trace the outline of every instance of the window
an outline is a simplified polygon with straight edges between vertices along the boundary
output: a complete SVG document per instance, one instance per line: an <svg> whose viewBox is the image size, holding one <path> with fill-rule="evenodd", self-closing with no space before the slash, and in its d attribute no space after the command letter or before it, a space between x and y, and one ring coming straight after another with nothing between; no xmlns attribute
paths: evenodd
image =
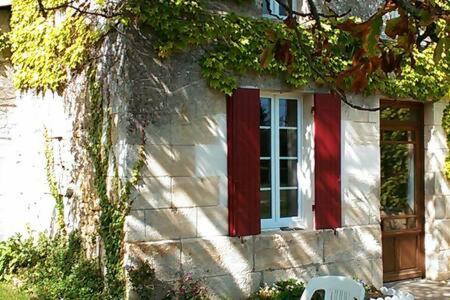
<svg viewBox="0 0 450 300"><path fill-rule="evenodd" d="M281 17L286 17L287 13L283 6L279 5L277 1L275 0L262 0L263 15L266 16L273 17L270 13L270 12L274 15ZM282 0L282 2L291 7L296 10L296 1L292 0ZM267 3L268 1L269 3L269 7L268 7Z"/></svg>
<svg viewBox="0 0 450 300"><path fill-rule="evenodd" d="M341 102L337 96L325 93L303 94L299 97L295 94L261 92L255 87L240 87L227 98L227 152L229 228L230 236L244 236L260 234L261 229L274 229L286 227L297 228L335 229L342 226L341 205Z"/></svg>
<svg viewBox="0 0 450 300"><path fill-rule="evenodd" d="M260 97L260 190L261 212L261 224L263 229L286 227L300 227L301 197L299 185L299 174L301 157L300 153L301 149L301 101L295 97L269 95Z"/></svg>

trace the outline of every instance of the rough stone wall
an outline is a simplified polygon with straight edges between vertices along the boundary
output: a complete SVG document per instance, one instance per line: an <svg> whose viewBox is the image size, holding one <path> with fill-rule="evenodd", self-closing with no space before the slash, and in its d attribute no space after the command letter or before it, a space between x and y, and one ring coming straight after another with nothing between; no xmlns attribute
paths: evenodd
<svg viewBox="0 0 450 300"><path fill-rule="evenodd" d="M440 102L425 105L424 131L425 161L425 260L426 274L427 278L435 280L446 280L450 278L450 188L443 172L445 163L445 159L448 152L446 135L442 127L442 113L448 102L444 100Z"/></svg>
<svg viewBox="0 0 450 300"><path fill-rule="evenodd" d="M132 210L126 220L125 230L126 254L125 265L147 260L154 264L159 280L174 281L183 273L190 272L196 278L200 278L216 297L244 298L253 292L264 282L270 283L283 278L296 277L304 281L319 274L344 274L358 277L381 287L382 275L381 248L379 220L379 113L364 113L342 106L343 168L343 227L334 232L330 230L313 230L313 221L311 213L306 221L308 227L304 230L288 231L268 231L256 236L237 238L228 236L227 183L226 106L225 96L208 88L201 76L197 60L200 53L193 52L174 56L162 62L150 51L145 51L145 42L131 35L125 41L127 50L123 58L123 73L119 75L117 93L112 92L118 128L117 147L123 176L127 176L144 132L146 158L142 181L134 192ZM309 159L313 151L311 124L312 89L300 91L292 91L304 96L304 122L309 131L305 135L304 159ZM266 91L289 91L288 87L275 78L245 76L240 79L241 86L255 86ZM355 103L377 106L379 101L376 97L364 99L358 96L351 96ZM312 182L310 181L310 198L306 200L305 209L311 212L313 199ZM314 178L311 165L306 178Z"/></svg>

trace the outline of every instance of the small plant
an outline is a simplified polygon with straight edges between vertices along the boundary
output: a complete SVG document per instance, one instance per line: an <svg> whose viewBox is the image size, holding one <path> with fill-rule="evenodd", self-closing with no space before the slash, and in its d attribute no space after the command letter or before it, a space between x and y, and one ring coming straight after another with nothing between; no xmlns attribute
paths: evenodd
<svg viewBox="0 0 450 300"><path fill-rule="evenodd" d="M155 288L155 279L156 281L155 271L147 260L136 267L132 266L126 268L128 273L129 278L133 289L137 294L141 300L146 300L151 299Z"/></svg>
<svg viewBox="0 0 450 300"><path fill-rule="evenodd" d="M34 244L34 239L31 237L27 238L23 238L22 234L17 234L10 238L5 241L0 242L0 281L7 280L21 268L27 268L35 265L37 261L40 257L40 253L36 248Z"/></svg>
<svg viewBox="0 0 450 300"><path fill-rule="evenodd" d="M279 300L298 299L300 298L305 288L304 284L296 279L289 279L287 280L283 280L275 282L274 284L270 286L266 284L262 287L254 294L249 299L275 299Z"/></svg>
<svg viewBox="0 0 450 300"><path fill-rule="evenodd" d="M188 273L183 276L176 282L174 287L170 290L166 297L166 299L186 300L189 299L195 300L208 299L207 291L205 287L201 284L200 280L195 280L192 278L192 274Z"/></svg>
<svg viewBox="0 0 450 300"><path fill-rule="evenodd" d="M0 243L0 281L11 281L15 279L27 293L38 299L102 299L103 279L99 266L96 261L87 259L78 233L73 233L69 235L59 235L53 238L42 234L36 239L31 236L27 238L17 235L5 241Z"/></svg>
<svg viewBox="0 0 450 300"><path fill-rule="evenodd" d="M383 296L383 294L374 286L370 284L369 284L362 280L358 278L352 278L356 281L363 285L363 286L365 290L366 298L377 298Z"/></svg>
<svg viewBox="0 0 450 300"><path fill-rule="evenodd" d="M0 283L0 299L4 299L6 300L10 299L19 300L27 300L29 299L26 294L25 294L21 291L20 291L12 285L3 283Z"/></svg>

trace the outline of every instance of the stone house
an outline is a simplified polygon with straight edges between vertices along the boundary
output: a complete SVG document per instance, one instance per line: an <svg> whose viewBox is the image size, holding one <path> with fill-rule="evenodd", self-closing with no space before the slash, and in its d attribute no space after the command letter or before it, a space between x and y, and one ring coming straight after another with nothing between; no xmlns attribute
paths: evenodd
<svg viewBox="0 0 450 300"><path fill-rule="evenodd" d="M328 274L341 274L362 279L379 287L386 281L418 277L447 281L450 276L450 189L443 173L447 144L441 121L446 102L420 103L408 98L393 102L382 95L349 95L350 102L368 107L382 106L381 111L373 112L355 110L331 96L327 90L311 85L302 89L294 89L284 84L281 78L246 75L239 79L240 88L230 97L210 89L202 78L197 60L201 52L183 53L161 61L151 50L144 54L135 48L146 49L146 40L130 33L126 38L120 35L108 39L102 49L120 58L121 63L112 65L104 80L114 121L113 145L118 158L121 176L127 177L141 144L141 133L145 134L145 165L142 171L143 178L132 194L132 209L125 223L125 265L147 260L153 264L161 281L174 281L184 272L190 272L196 278L200 278L216 297L245 298L262 284L294 277L306 282L311 277ZM77 116L72 104L83 98L75 83L62 99L52 95L42 97L18 93L0 101L12 103L5 113L10 132L22 132L20 122L33 110L37 124L23 124L23 131L35 136L44 123L57 139L53 143L61 151L61 165L77 165L70 153ZM21 134L0 138L0 170L13 161L41 180L44 175L34 164L40 159L16 160L17 152L10 150L22 147ZM2 183L18 182L18 177L4 175L1 179L0 205L4 205L14 191ZM49 195L43 184L28 189L36 195ZM28 208L33 201L19 194L17 202ZM262 15L261 5L247 7L249 14ZM363 13L370 13L362 5L350 1L345 5L353 5ZM10 235L6 225L1 224L0 237ZM0 222L12 209L0 209ZM62 186L74 184L61 174ZM48 206L38 205L44 214L52 211ZM31 142L42 150L42 141L36 139ZM43 116L50 116L59 120L52 124ZM13 89L2 83L0 92ZM272 3L274 11L281 15L282 11Z"/></svg>

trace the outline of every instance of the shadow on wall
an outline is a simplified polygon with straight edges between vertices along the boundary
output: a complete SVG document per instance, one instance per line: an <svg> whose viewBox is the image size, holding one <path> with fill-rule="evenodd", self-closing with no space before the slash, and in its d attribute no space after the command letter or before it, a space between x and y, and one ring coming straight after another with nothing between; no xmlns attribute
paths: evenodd
<svg viewBox="0 0 450 300"><path fill-rule="evenodd" d="M447 280L450 276L450 267L449 263L450 255L450 236L449 232L450 224L450 187L443 171L448 150L447 146L446 135L441 125L443 111L446 105L445 101L432 104L426 104L424 110L425 120L424 135L425 157L425 234L426 273L427 278L434 280Z"/></svg>
<svg viewBox="0 0 450 300"><path fill-rule="evenodd" d="M381 283L381 248L379 226L373 225L338 229L336 236L331 230L319 231L285 231L264 232L260 235L240 238L228 238L226 137L226 104L224 95L210 90L202 79L197 61L201 52L193 52L174 56L164 61L159 60L144 41L130 33L125 42L124 62L117 78L111 77L113 111L117 116L117 135L115 139L116 150L122 176L128 176L136 157L142 134L145 133L145 165L142 171L143 179L133 192L132 210L126 221L126 265L148 260L155 267L158 279L172 283L183 273L191 272L194 278L201 278L203 283L218 297L245 298L263 283L295 277L305 281L314 276L324 274L344 274L361 278L369 282Z"/></svg>

